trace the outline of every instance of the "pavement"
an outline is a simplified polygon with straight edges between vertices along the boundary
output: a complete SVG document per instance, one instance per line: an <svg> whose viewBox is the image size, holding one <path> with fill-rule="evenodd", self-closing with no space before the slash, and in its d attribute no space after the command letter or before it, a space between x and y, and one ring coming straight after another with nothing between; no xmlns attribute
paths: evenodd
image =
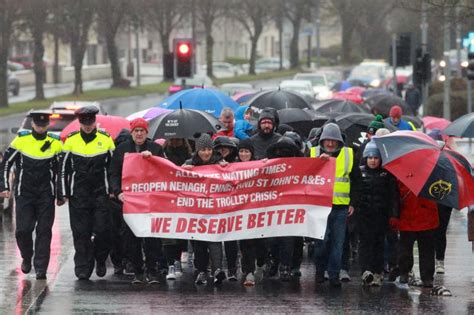
<svg viewBox="0 0 474 315"><path fill-rule="evenodd" d="M52 253L47 280L35 280L34 271L25 276L20 270L21 258L17 249L14 236L15 219L7 212L0 225L0 308L2 314L168 314L208 314L221 313L225 314L302 313L321 314L332 313L439 314L474 314L473 257L466 235L466 210L453 212L448 230L448 244L446 254L446 275L435 275L435 283L444 285L453 292L451 297L430 296L429 289L419 288L401 289L393 283L385 282L381 288L360 286L358 265L354 263L350 271L352 282L344 283L341 289L330 288L327 283L314 284L314 265L305 257L302 267L303 278L285 284L276 279L267 279L251 288L243 287L242 280L233 283L226 281L218 287L209 284L203 287L195 287L193 270L185 259L183 276L174 281L162 280L160 284L153 286L147 285L135 286L130 283L132 276L114 274L109 261L107 274L103 279L93 275L89 281L78 281L74 275L72 235L70 230L67 206L56 208L56 217L53 229ZM419 275L417 264L414 269Z"/></svg>

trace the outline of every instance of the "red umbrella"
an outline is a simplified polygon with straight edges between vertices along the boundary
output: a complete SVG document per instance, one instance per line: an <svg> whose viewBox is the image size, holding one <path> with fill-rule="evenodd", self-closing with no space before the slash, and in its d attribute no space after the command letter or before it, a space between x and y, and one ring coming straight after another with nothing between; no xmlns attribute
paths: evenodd
<svg viewBox="0 0 474 315"><path fill-rule="evenodd" d="M457 209L461 209L474 203L474 180L472 176L472 169L468 161L460 154L445 148L441 148L433 139L423 133L414 131L398 131L382 137L373 137L382 155L383 166L395 176L417 195Z"/></svg>
<svg viewBox="0 0 474 315"><path fill-rule="evenodd" d="M126 119L122 117L118 116L104 115L96 115L96 125L98 129L102 129L108 132L114 140L116 138L122 129L130 129L130 122ZM76 119L64 128L60 135L62 141L64 141L71 132L76 131L80 129L79 121Z"/></svg>
<svg viewBox="0 0 474 315"><path fill-rule="evenodd" d="M340 91L333 94L333 99L341 99L346 100L359 104L363 103L363 100L360 94L353 93L344 91Z"/></svg>
<svg viewBox="0 0 474 315"><path fill-rule="evenodd" d="M359 86L353 86L355 87L351 87L346 90L345 91L345 92L354 94L359 95L363 95L361 94L367 90L367 89L363 87Z"/></svg>
<svg viewBox="0 0 474 315"><path fill-rule="evenodd" d="M446 128L446 127L452 122L446 119L432 116L426 116L422 118L423 124L426 129L437 129L435 128L442 130Z"/></svg>

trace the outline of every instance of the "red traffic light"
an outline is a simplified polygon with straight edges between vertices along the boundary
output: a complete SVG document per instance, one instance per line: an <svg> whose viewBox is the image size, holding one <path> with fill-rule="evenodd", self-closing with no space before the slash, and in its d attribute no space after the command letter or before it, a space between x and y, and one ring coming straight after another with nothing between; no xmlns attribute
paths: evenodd
<svg viewBox="0 0 474 315"><path fill-rule="evenodd" d="M177 44L177 53L179 57L187 57L191 55L191 43L187 42L181 42Z"/></svg>

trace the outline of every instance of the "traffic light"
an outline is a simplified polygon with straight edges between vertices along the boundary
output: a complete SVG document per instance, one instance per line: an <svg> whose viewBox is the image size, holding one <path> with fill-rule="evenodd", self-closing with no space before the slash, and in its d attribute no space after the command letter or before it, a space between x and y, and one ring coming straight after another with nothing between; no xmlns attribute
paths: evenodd
<svg viewBox="0 0 474 315"><path fill-rule="evenodd" d="M468 55L467 76L468 80L474 80L474 52L469 52Z"/></svg>
<svg viewBox="0 0 474 315"><path fill-rule="evenodd" d="M427 83L432 80L431 79L432 72L431 65L431 60L432 62L431 56L429 53L425 53L423 56L422 62L423 70L423 80L426 84Z"/></svg>
<svg viewBox="0 0 474 315"><path fill-rule="evenodd" d="M403 33L399 35L399 37L396 42L396 59L397 67L403 67L407 66L411 64L411 34L409 33ZM392 67L393 65L392 50L392 46L391 44L390 51L390 55L389 62Z"/></svg>
<svg viewBox="0 0 474 315"><path fill-rule="evenodd" d="M174 39L174 55L175 63L174 61L175 68L174 66L175 72L175 77L180 78L191 78L193 75L193 65L194 47L192 39Z"/></svg>
<svg viewBox="0 0 474 315"><path fill-rule="evenodd" d="M431 57L429 53L422 54L421 48L417 48L415 54L415 61L413 65L413 78L414 84L419 87L424 84L429 82L431 79Z"/></svg>

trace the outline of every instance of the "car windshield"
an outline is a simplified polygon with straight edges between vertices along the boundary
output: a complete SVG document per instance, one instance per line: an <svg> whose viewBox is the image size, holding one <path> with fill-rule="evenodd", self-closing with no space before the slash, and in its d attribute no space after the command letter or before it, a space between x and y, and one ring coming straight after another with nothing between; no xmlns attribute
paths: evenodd
<svg viewBox="0 0 474 315"><path fill-rule="evenodd" d="M298 75L294 78L296 79L303 80L307 80L312 82L310 83L314 86L326 86L326 84L323 76L314 76L304 75L298 76Z"/></svg>
<svg viewBox="0 0 474 315"><path fill-rule="evenodd" d="M359 77L363 77L378 78L380 75L380 71L381 67L380 66L372 65L359 65L354 68L351 72L350 78L351 77L355 77L355 78Z"/></svg>
<svg viewBox="0 0 474 315"><path fill-rule="evenodd" d="M287 89L291 90L304 91L306 92L309 91L307 87L306 86L296 85L284 85L280 87L283 89Z"/></svg>
<svg viewBox="0 0 474 315"><path fill-rule="evenodd" d="M212 83L208 78L200 76L195 76L192 78L187 78L186 81L186 85L200 86L203 85L212 85ZM181 79L176 79L174 83L176 85L181 85Z"/></svg>

